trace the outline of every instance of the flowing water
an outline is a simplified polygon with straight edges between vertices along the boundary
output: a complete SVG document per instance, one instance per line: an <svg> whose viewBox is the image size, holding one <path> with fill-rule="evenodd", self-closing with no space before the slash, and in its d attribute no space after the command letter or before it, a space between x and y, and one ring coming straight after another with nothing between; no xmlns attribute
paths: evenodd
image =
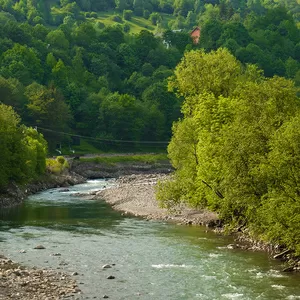
<svg viewBox="0 0 300 300"><path fill-rule="evenodd" d="M230 238L217 235L201 227L192 227L126 217L114 211L103 201L82 200L73 193L100 189L109 183L102 180L96 180L75 186L64 192L60 189L53 189L31 196L21 207L2 211L0 215L0 252L19 262L29 266L52 268L69 273L78 272L76 278L83 293L77 299L102 299L104 294L115 300L126 299L169 300L190 299L300 299L300 275L280 273L281 267L277 261L272 260L264 253L228 249L226 246L232 242ZM103 264L115 264L112 268L103 270ZM41 250L32 249L37 245L42 245L47 249ZM116 277L112 280L106 279L110 274Z"/></svg>

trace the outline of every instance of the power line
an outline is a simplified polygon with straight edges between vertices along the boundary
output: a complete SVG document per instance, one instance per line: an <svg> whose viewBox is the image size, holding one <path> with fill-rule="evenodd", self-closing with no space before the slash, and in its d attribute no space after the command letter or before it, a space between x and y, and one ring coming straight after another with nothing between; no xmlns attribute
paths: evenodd
<svg viewBox="0 0 300 300"><path fill-rule="evenodd" d="M36 127L36 128L41 130L44 131L52 132L68 136L81 138L91 140L102 142L122 143L133 143L148 144L167 145L169 144L169 141L145 141L127 140L118 140L106 139L96 138L80 135L74 134L58 131L53 130L37 126Z"/></svg>

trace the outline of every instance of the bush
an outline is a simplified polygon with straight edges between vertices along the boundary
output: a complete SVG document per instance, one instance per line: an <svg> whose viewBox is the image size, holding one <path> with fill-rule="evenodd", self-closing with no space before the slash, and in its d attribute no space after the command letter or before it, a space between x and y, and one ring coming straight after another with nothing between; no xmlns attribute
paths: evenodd
<svg viewBox="0 0 300 300"><path fill-rule="evenodd" d="M152 13L150 16L150 20L153 25L157 25L157 23L161 22L162 18L161 18L160 14L155 12L156 13Z"/></svg>
<svg viewBox="0 0 300 300"><path fill-rule="evenodd" d="M123 19L126 20L131 20L133 13L133 11L131 10L123 10Z"/></svg>
<svg viewBox="0 0 300 300"><path fill-rule="evenodd" d="M67 160L62 156L58 156L56 159L52 159L52 158L47 159L46 163L48 172L54 174L61 174L65 169L69 168L69 164Z"/></svg>
<svg viewBox="0 0 300 300"><path fill-rule="evenodd" d="M91 18L98 18L98 14L95 12L91 12L90 15Z"/></svg>
<svg viewBox="0 0 300 300"><path fill-rule="evenodd" d="M90 12L86 12L85 15L86 18L90 18L91 17L91 13Z"/></svg>
<svg viewBox="0 0 300 300"><path fill-rule="evenodd" d="M97 29L101 29L105 28L105 24L101 22L96 22L95 27Z"/></svg>
<svg viewBox="0 0 300 300"><path fill-rule="evenodd" d="M145 19L149 19L150 15L150 11L149 10L145 10L144 9L143 16Z"/></svg>
<svg viewBox="0 0 300 300"><path fill-rule="evenodd" d="M130 25L127 23L126 22L123 26L123 30L126 34L127 33L130 31Z"/></svg>
<svg viewBox="0 0 300 300"><path fill-rule="evenodd" d="M119 15L115 15L111 17L112 21L120 23L123 23L122 17Z"/></svg>
<svg viewBox="0 0 300 300"><path fill-rule="evenodd" d="M66 160L65 159L63 156L57 156L56 161L57 159L57 163L58 161L62 166L64 164Z"/></svg>

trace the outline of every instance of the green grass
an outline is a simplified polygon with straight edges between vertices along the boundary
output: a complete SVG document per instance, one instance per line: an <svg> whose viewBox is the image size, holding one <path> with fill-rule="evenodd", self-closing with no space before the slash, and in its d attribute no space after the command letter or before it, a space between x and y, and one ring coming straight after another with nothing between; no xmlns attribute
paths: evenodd
<svg viewBox="0 0 300 300"><path fill-rule="evenodd" d="M87 140L81 139L80 144L79 146L72 146L72 149L75 150L75 155L78 154L94 154L102 153L104 152L97 148L86 141Z"/></svg>
<svg viewBox="0 0 300 300"><path fill-rule="evenodd" d="M125 22L130 26L130 30L129 33L135 34L140 32L141 30L145 30L154 31L156 27L151 24L150 20L147 20L142 17L133 16L131 20L123 20L123 23L116 22L112 20L112 17L117 14L118 14L116 11L112 10L111 11L103 12L99 12L98 14L98 18L94 20L96 21L94 22L101 22L106 26L121 25L125 24ZM122 17L122 14L119 15Z"/></svg>
<svg viewBox="0 0 300 300"><path fill-rule="evenodd" d="M69 156L88 154L105 154L130 153L128 154L135 153L165 153L166 151L166 147L160 147L160 145L157 147L150 147L146 145L142 145L139 147L135 145L131 145L127 144L119 146L108 145L102 142L93 141L92 144L88 139L80 138L80 145L76 146L72 144L71 149L67 146L62 145L62 155L71 155ZM49 155L58 155L58 152L52 151ZM75 150L75 154L74 152L70 150Z"/></svg>
<svg viewBox="0 0 300 300"><path fill-rule="evenodd" d="M143 155L139 154L137 155L117 155L107 156L103 157L101 156L90 158L80 158L81 163L82 162L93 162L101 164L105 164L112 165L118 163L131 163L136 162L150 164L154 164L163 161L167 161L168 159L167 154L147 154Z"/></svg>
<svg viewBox="0 0 300 300"><path fill-rule="evenodd" d="M130 29L129 33L134 34L136 34L143 30L147 30L151 32L155 31L156 27L156 26L152 24L150 20L144 19L146 18L136 16L132 16L131 20L123 20L123 23L114 22L111 17L119 13L113 10L110 11L102 12L98 12L98 18L94 20L96 21L94 22L100 22L104 24L105 26L122 25L126 22L130 27ZM161 15L163 19L163 25L166 29L169 21L175 17L172 15L165 14L161 14ZM122 13L118 15L122 16Z"/></svg>
<svg viewBox="0 0 300 300"><path fill-rule="evenodd" d="M123 20L123 23L116 22L111 19L115 15L119 15L122 19L122 14L115 10L108 10L110 11L97 12L98 17L96 19L92 17L86 19L96 22L102 22L105 26L124 25L126 22L130 27L129 34L136 34L143 30L147 30L151 32L155 32L156 26L151 23L151 21L140 16L135 16L133 15L131 20ZM175 18L172 14L161 13L162 19L162 27L166 30L168 27L168 22ZM64 14L64 10L54 3L51 8L51 12L54 16Z"/></svg>

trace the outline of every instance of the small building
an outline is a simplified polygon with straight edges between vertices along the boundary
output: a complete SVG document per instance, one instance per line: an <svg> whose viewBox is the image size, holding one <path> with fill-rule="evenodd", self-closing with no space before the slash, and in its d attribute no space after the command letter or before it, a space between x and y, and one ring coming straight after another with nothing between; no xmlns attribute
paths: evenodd
<svg viewBox="0 0 300 300"><path fill-rule="evenodd" d="M196 27L191 31L190 35L193 40L193 42L194 44L198 44L200 39L201 31L201 30L198 26Z"/></svg>

